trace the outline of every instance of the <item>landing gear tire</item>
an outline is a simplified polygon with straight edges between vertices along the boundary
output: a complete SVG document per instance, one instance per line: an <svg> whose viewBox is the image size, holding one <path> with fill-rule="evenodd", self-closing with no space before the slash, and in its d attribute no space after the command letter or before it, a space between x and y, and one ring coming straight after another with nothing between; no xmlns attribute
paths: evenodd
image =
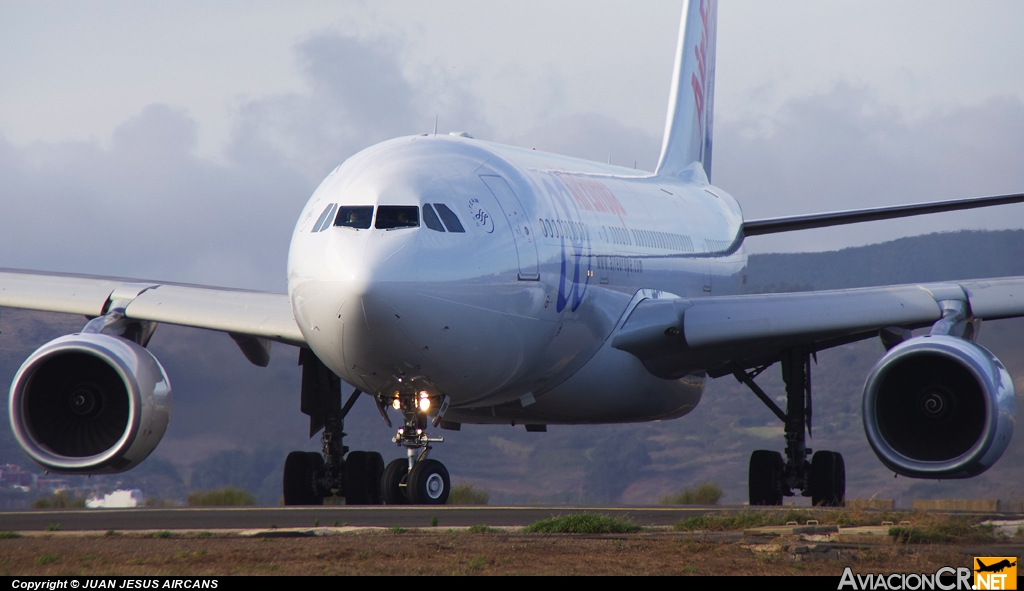
<svg viewBox="0 0 1024 591"><path fill-rule="evenodd" d="M288 454L284 467L283 488L284 502L286 506L309 505L323 505L323 498L318 494L316 479L324 464L323 458L317 453L296 451Z"/></svg>
<svg viewBox="0 0 1024 591"><path fill-rule="evenodd" d="M813 454L809 481L812 504L816 506L825 506L840 507L845 505L845 465L842 455L836 452L826 451L818 451Z"/></svg>
<svg viewBox="0 0 1024 591"><path fill-rule="evenodd" d="M408 478L408 490L412 504L423 505L445 505L450 492L450 478L447 470L442 463L436 460L428 459L416 463Z"/></svg>
<svg viewBox="0 0 1024 591"><path fill-rule="evenodd" d="M380 484L383 467L383 461L381 455L376 452L353 451L348 454L344 466L344 491L346 505L363 505L380 504L381 500Z"/></svg>
<svg viewBox="0 0 1024 591"><path fill-rule="evenodd" d="M380 485L384 504L389 505L402 505L409 504L410 500L406 493L407 487L401 486L403 482L406 482L409 474L408 469L408 460L400 458L394 460L387 464L380 481Z"/></svg>
<svg viewBox="0 0 1024 591"><path fill-rule="evenodd" d="M382 455L378 452L370 452L369 455L370 456L371 468L368 475L370 479L371 504L378 505L383 504L383 498L381 484L383 471L385 466Z"/></svg>
<svg viewBox="0 0 1024 591"><path fill-rule="evenodd" d="M777 506L782 505L782 481L784 477L784 462L780 453L768 450L756 450L751 454L748 475L749 502L750 506Z"/></svg>

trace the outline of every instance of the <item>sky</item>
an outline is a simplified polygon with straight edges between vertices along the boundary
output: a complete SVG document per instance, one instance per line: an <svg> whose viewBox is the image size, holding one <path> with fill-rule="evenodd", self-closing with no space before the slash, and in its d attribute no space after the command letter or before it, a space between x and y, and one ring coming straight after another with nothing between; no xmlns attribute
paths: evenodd
<svg viewBox="0 0 1024 591"><path fill-rule="evenodd" d="M681 1L438 2L71 2L0 2L0 266L127 276L284 291L287 243L301 207L323 177L350 155L381 140L431 130L436 115L439 131L466 130L479 138L652 169L660 152ZM728 0L720 4L717 60L714 182L738 198L748 219L881 205L1024 191L1024 2L761 2ZM829 250L939 230L1024 228L1024 205L747 239L750 252Z"/></svg>

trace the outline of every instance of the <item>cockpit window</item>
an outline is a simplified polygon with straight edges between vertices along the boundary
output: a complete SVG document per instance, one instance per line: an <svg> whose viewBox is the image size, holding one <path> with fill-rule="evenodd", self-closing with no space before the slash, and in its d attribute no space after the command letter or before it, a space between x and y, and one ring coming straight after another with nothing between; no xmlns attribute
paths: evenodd
<svg viewBox="0 0 1024 591"><path fill-rule="evenodd" d="M375 227L376 229L390 229L412 227L419 227L419 208L416 206L378 206Z"/></svg>
<svg viewBox="0 0 1024 591"><path fill-rule="evenodd" d="M329 222L327 220L331 219L331 215L334 211L336 204L330 203L321 214L314 225L311 232L315 233L323 230L325 226L329 226Z"/></svg>
<svg viewBox="0 0 1024 591"><path fill-rule="evenodd" d="M340 206L335 220L333 225L361 229L370 229L373 213L373 206Z"/></svg>
<svg viewBox="0 0 1024 591"><path fill-rule="evenodd" d="M441 232L445 231L443 226L430 204L423 204L423 219L425 224L429 229Z"/></svg>
<svg viewBox="0 0 1024 591"><path fill-rule="evenodd" d="M436 203L433 205L436 207L438 214L443 221L449 232L458 233L464 233L465 231L461 223L455 213L444 204Z"/></svg>

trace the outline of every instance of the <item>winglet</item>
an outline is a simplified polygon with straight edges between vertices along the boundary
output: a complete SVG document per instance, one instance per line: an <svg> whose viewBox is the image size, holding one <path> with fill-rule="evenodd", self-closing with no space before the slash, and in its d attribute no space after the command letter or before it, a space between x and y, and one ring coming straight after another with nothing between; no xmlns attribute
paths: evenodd
<svg viewBox="0 0 1024 591"><path fill-rule="evenodd" d="M657 174L677 176L695 162L700 162L707 177L711 178L712 148L712 133L717 17L717 0L685 0L684 4L662 151L656 171Z"/></svg>

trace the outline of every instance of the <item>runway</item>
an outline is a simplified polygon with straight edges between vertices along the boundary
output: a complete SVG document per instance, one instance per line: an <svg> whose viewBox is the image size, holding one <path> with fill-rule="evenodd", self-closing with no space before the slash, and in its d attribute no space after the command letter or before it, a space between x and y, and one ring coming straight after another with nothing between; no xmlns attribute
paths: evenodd
<svg viewBox="0 0 1024 591"><path fill-rule="evenodd" d="M0 531L40 531L56 525L62 531L150 530L202 530L284 528L342 525L415 528L430 526L435 515L439 527L454 527L478 525L501 526L523 526L548 517L588 512L620 517L645 526L668 526L686 518L707 513L741 509L738 507L709 506L699 507L593 507L537 506L520 507L470 506L405 507L399 506L324 506L320 507L157 508L113 509L36 510L0 512Z"/></svg>

